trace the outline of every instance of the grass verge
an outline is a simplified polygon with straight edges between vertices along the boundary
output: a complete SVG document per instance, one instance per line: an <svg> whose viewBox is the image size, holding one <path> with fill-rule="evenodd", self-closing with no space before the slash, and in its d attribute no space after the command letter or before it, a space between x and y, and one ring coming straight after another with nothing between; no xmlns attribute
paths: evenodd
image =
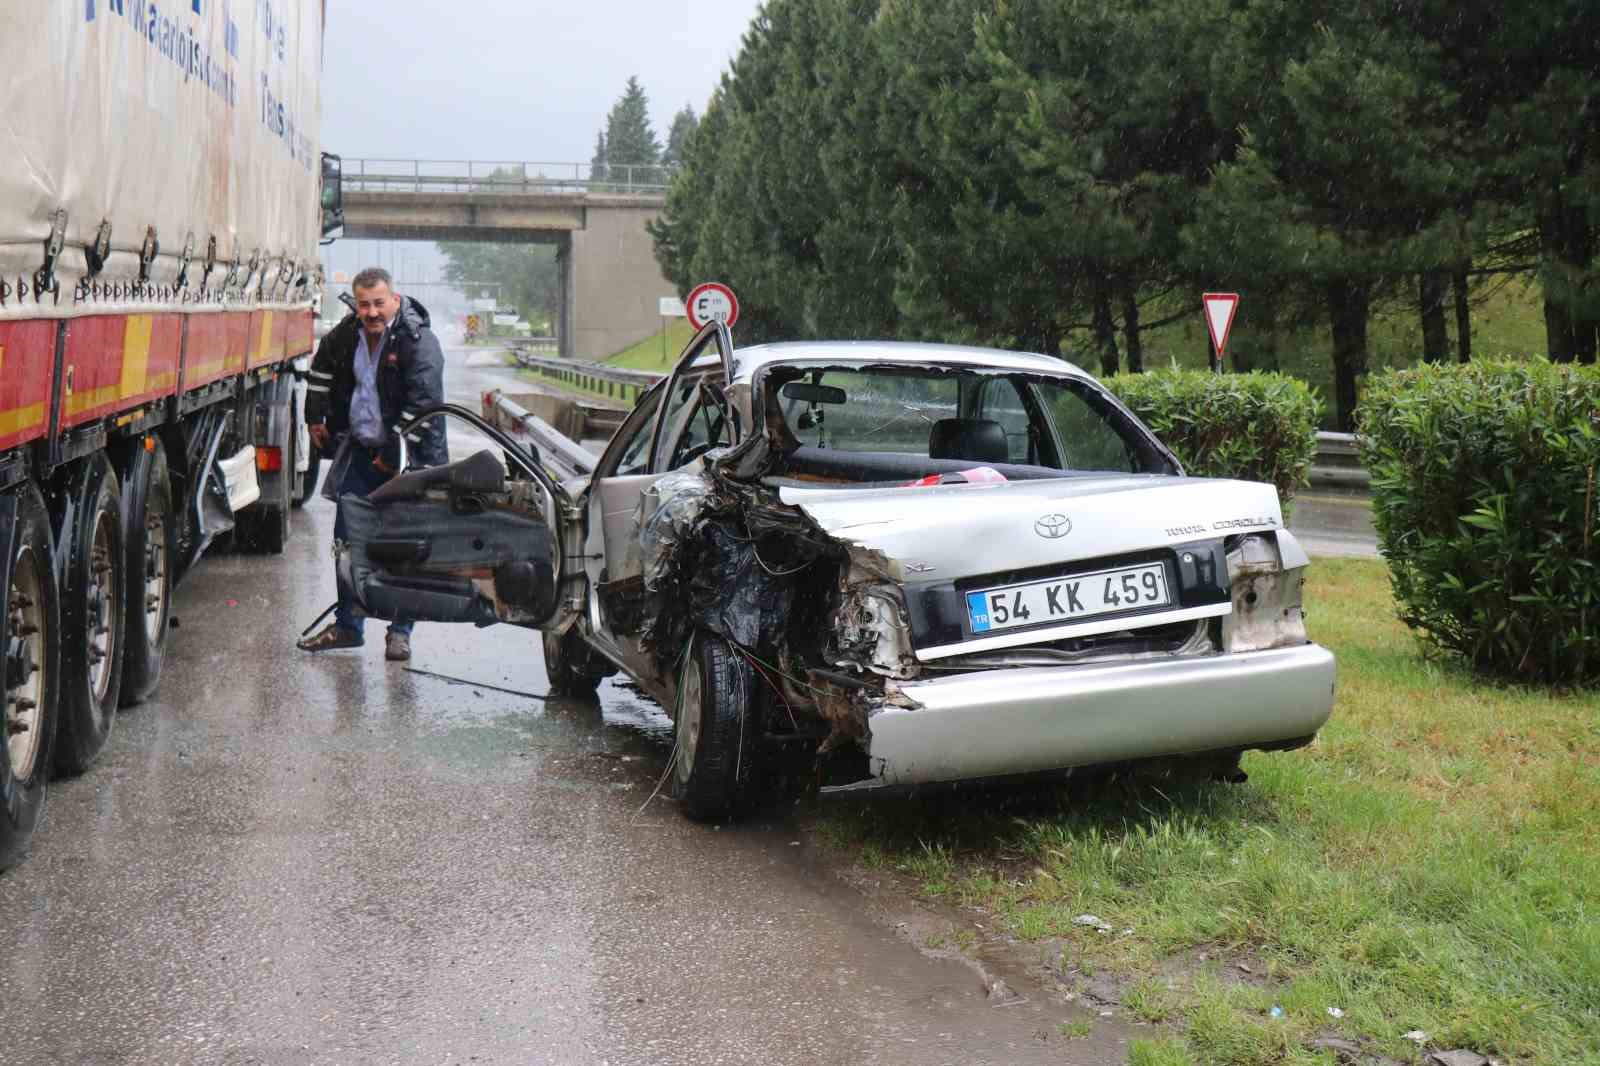
<svg viewBox="0 0 1600 1066"><path fill-rule="evenodd" d="M1486 686L1447 662L1431 658L1396 619L1381 561L1318 559L1306 594L1313 638L1338 654L1340 675L1334 717L1309 750L1246 757L1247 785L1215 785L1153 771L1082 788L1012 796L963 794L835 808L822 815L822 836L865 865L895 868L926 897L978 909L1013 937L1032 944L1065 982L1113 977L1124 1016L1169 1027L1169 1036L1135 1045L1129 1061L1160 1066L1330 1062L1331 1051L1312 1049L1314 1038L1336 1034L1403 1062L1421 1062L1422 1052L1403 1035L1421 1029L1434 1049L1469 1048L1516 1063L1600 1065L1600 778L1600 695ZM1072 921L1088 912L1109 925L1108 933Z"/></svg>

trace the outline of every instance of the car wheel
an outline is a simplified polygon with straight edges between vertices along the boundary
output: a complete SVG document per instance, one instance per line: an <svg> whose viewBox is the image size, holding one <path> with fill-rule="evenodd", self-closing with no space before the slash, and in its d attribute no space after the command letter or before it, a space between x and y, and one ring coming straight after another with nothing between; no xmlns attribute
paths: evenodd
<svg viewBox="0 0 1600 1066"><path fill-rule="evenodd" d="M610 671L596 670L593 656L575 629L569 629L565 634L543 633L544 658L551 692L562 696L584 698L592 698L600 681Z"/></svg>
<svg viewBox="0 0 1600 1066"><path fill-rule="evenodd" d="M0 676L4 689L0 717L0 856L0 871L21 860L42 810L57 721L57 683L60 660L59 604L51 564L51 543L47 512L36 488L30 485L16 495L16 519L8 534L0 534L0 546L7 549L0 567Z"/></svg>
<svg viewBox="0 0 1600 1066"><path fill-rule="evenodd" d="M167 632L175 549L176 528L165 451L159 437L150 437L148 446L135 448L124 475L125 610L123 676L120 698L123 707L140 702L154 692L161 676Z"/></svg>
<svg viewBox="0 0 1600 1066"><path fill-rule="evenodd" d="M687 817L700 821L736 816L748 807L759 745L752 704L755 696L753 671L744 658L724 639L701 632L695 635L680 674L675 712L675 739L672 769L674 793Z"/></svg>
<svg viewBox="0 0 1600 1066"><path fill-rule="evenodd" d="M85 771L110 738L121 688L124 650L126 562L122 500L112 466L102 454L87 461L73 479L71 497L77 506L61 601L63 627L62 674L59 733L55 745L54 767L59 773L74 774Z"/></svg>

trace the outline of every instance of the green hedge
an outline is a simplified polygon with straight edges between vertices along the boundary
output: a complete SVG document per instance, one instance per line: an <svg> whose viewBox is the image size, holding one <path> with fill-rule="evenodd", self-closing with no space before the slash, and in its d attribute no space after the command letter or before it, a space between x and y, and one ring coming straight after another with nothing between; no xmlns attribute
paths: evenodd
<svg viewBox="0 0 1600 1066"><path fill-rule="evenodd" d="M1269 482L1275 486L1286 512L1293 496L1305 486L1316 449L1316 431L1322 407L1315 393L1299 380L1275 373L1216 374L1205 371L1172 368L1112 377L1103 382L1171 448L1191 475Z"/></svg>
<svg viewBox="0 0 1600 1066"><path fill-rule="evenodd" d="M1369 378L1358 412L1362 458L1372 476L1374 518L1403 620L1441 646L1466 656L1476 669L1493 675L1548 682L1585 684L1600 680L1600 537L1596 477L1600 462L1600 370L1540 362L1418 367Z"/></svg>

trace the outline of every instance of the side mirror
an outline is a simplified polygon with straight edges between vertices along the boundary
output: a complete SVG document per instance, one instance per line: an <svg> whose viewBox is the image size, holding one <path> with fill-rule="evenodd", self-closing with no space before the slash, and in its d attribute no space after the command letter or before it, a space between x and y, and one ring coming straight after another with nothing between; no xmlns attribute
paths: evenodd
<svg viewBox="0 0 1600 1066"><path fill-rule="evenodd" d="M321 235L326 236L344 225L342 197L342 159L337 155L324 152L321 156Z"/></svg>

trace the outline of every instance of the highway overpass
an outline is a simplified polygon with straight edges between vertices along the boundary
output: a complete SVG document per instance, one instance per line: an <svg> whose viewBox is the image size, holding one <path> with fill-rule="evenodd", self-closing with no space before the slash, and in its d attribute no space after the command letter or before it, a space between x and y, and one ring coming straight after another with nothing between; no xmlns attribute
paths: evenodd
<svg viewBox="0 0 1600 1066"><path fill-rule="evenodd" d="M557 335L562 356L599 360L660 330L659 297L675 295L675 287L661 275L645 225L663 210L668 173L662 167L614 167L598 177L587 164L504 162L345 159L343 173L344 237L372 239L546 243L557 245L562 287Z"/></svg>

